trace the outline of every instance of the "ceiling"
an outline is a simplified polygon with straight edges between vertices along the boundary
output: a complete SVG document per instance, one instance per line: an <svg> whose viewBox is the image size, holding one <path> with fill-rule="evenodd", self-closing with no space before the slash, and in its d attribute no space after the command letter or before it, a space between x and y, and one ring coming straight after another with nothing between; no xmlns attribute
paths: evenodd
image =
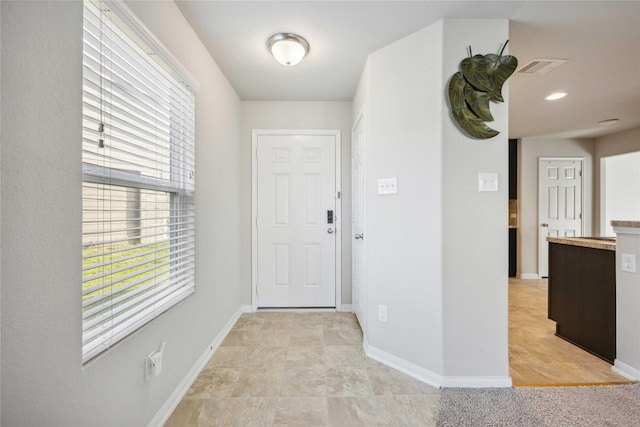
<svg viewBox="0 0 640 427"><path fill-rule="evenodd" d="M509 80L510 138L550 135L577 137L594 137L640 126L640 1L278 1L175 1L242 100L288 101L352 101L368 54L386 46L441 19L472 18L480 19L501 18L510 20L509 53L517 57L521 66L534 59L569 59L565 64L541 76L513 75ZM285 67L277 63L267 51L266 40L277 32L294 32L306 38L311 46L308 56L296 67ZM543 100L547 95L557 91L569 92L567 97L554 102ZM619 124L605 127L596 125L599 120L619 118Z"/></svg>

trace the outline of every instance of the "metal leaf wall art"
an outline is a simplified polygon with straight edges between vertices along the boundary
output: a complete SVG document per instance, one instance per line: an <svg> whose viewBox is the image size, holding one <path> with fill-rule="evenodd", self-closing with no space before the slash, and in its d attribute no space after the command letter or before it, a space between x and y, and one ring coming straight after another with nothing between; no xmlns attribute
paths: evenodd
<svg viewBox="0 0 640 427"><path fill-rule="evenodd" d="M485 124L494 120L490 110L490 101L499 102L504 102L501 91L505 82L517 68L517 58L510 55L502 55L507 44L507 39L499 54L473 55L469 46L469 57L462 60L460 64L460 71L454 74L450 79L448 89L450 105L454 119L465 133L472 137L480 139L489 139L500 133Z"/></svg>

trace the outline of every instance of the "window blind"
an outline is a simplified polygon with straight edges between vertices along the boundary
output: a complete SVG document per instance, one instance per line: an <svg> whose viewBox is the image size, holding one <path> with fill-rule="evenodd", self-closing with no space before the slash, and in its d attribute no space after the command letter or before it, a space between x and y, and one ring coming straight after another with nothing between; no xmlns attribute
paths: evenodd
<svg viewBox="0 0 640 427"><path fill-rule="evenodd" d="M195 92L187 77L168 58L167 54L122 6L98 0L86 0L84 4L83 59L83 116L82 157L83 167L82 278L83 362L90 360L194 292L195 258L194 202L195 192Z"/></svg>

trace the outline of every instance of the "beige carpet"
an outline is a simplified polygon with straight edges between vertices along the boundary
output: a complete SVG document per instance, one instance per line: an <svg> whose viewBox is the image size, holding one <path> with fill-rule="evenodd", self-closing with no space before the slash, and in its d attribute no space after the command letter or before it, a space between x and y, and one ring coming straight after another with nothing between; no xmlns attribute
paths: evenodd
<svg viewBox="0 0 640 427"><path fill-rule="evenodd" d="M496 389L474 389L448 388L442 389L440 404L436 417L436 426L441 427L464 427L498 426L513 427L528 426L543 427L640 426L640 384L628 385L585 387L527 387Z"/></svg>

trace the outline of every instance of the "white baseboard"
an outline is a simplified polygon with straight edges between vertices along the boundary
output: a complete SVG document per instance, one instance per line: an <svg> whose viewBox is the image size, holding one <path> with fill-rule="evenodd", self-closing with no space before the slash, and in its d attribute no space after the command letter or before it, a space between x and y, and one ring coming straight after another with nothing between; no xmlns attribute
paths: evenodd
<svg viewBox="0 0 640 427"><path fill-rule="evenodd" d="M443 387L480 388L505 388L512 387L512 379L508 376L488 376L484 377L482 376L478 377L474 376L473 377L461 376L445 376L444 379Z"/></svg>
<svg viewBox="0 0 640 427"><path fill-rule="evenodd" d="M351 304L343 304L338 308L334 309L326 308L298 308L294 309L286 308L264 308L258 310L264 312L335 312L353 312ZM252 305L242 305L241 308L242 313L253 313Z"/></svg>
<svg viewBox="0 0 640 427"><path fill-rule="evenodd" d="M631 380L635 380L636 381L640 380L640 370L636 369L625 363L617 359L614 361L614 365L611 369L615 372Z"/></svg>
<svg viewBox="0 0 640 427"><path fill-rule="evenodd" d="M363 344L366 355L375 360L410 376L420 381L437 388L440 388L443 382L443 377L430 371L384 351L369 345L365 338Z"/></svg>
<svg viewBox="0 0 640 427"><path fill-rule="evenodd" d="M346 312L353 312L352 305L350 304L342 304L340 308L337 310L335 311Z"/></svg>
<svg viewBox="0 0 640 427"><path fill-rule="evenodd" d="M211 344L207 346L205 350L167 400L148 424L148 427L159 427L164 425L169 417L178 405L193 383L207 363L213 354L218 348L231 329L243 312L244 306L242 306L229 320L220 332L214 339Z"/></svg>
<svg viewBox="0 0 640 427"><path fill-rule="evenodd" d="M319 313L317 312L326 313L331 313L339 311L334 308L260 308L256 311L263 313L276 313L280 312L287 313Z"/></svg>
<svg viewBox="0 0 640 427"><path fill-rule="evenodd" d="M363 345L367 356L416 379L437 388L448 387L479 388L497 388L512 387L512 382L511 377L507 376L465 377L447 376L443 376L409 362L405 360L369 345L365 337Z"/></svg>
<svg viewBox="0 0 640 427"><path fill-rule="evenodd" d="M523 273L518 277L521 279L538 279L540 278L538 274L536 273Z"/></svg>

